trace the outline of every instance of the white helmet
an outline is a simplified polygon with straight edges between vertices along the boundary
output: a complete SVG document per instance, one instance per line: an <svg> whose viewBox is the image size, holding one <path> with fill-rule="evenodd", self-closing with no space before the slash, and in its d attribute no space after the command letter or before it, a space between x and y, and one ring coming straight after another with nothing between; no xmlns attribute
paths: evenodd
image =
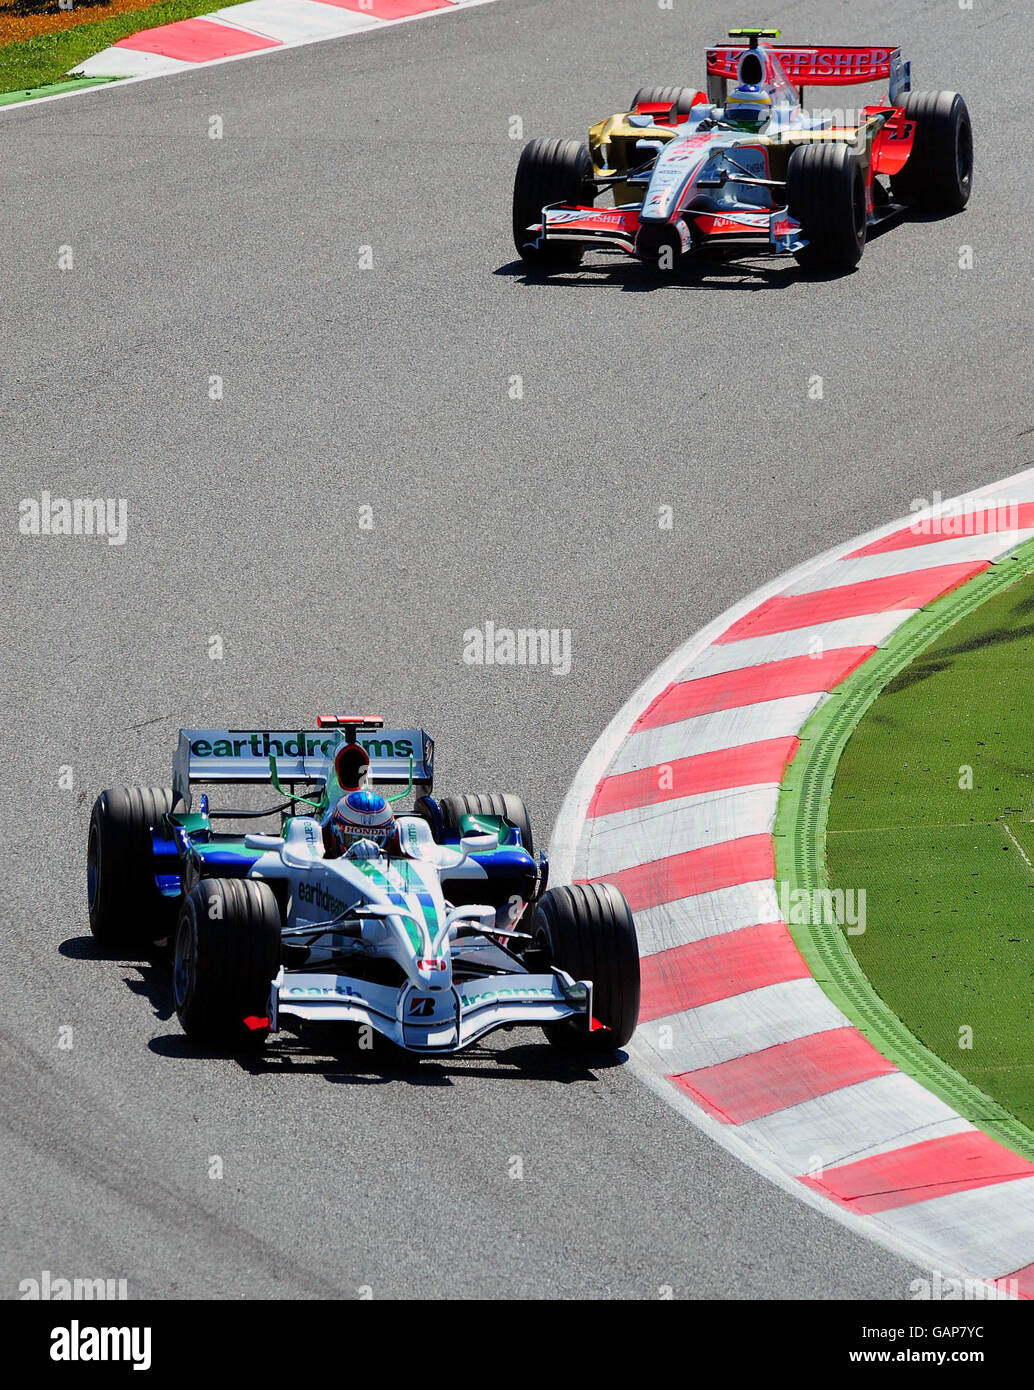
<svg viewBox="0 0 1034 1390"><path fill-rule="evenodd" d="M338 801L325 826L325 834L333 843L339 854L345 852L358 840L373 841L384 852L393 844L396 833L396 823L390 804L378 793L363 788L346 792Z"/></svg>

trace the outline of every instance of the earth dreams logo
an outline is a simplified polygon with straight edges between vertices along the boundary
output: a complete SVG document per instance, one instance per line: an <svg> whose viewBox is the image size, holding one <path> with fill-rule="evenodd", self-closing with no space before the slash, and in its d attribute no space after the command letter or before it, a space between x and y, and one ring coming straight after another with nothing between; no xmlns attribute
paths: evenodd
<svg viewBox="0 0 1034 1390"><path fill-rule="evenodd" d="M329 756L340 743L340 738L312 734L302 731L288 733L268 731L246 732L243 737L230 737L230 731L210 731L211 737L194 739L190 745L190 755L194 759L244 757L268 759L270 755L292 758L320 756ZM400 758L417 757L410 739L369 739L360 737L359 741L372 758Z"/></svg>
<svg viewBox="0 0 1034 1390"><path fill-rule="evenodd" d="M328 891L321 883L312 884L303 881L298 886L298 896L301 901L317 907L322 911L334 913L338 918L351 909L355 904L346 902Z"/></svg>
<svg viewBox="0 0 1034 1390"><path fill-rule="evenodd" d="M44 490L39 499L27 498L19 501L19 534L30 536L106 536L110 546L123 546L127 539L128 505L125 498L72 498L52 497L51 492Z"/></svg>
<svg viewBox="0 0 1034 1390"><path fill-rule="evenodd" d="M570 629L518 628L497 627L493 620L487 620L482 628L467 629L463 635L463 662L469 665L490 666L494 665L549 666L554 676L566 676L571 670L571 633Z"/></svg>

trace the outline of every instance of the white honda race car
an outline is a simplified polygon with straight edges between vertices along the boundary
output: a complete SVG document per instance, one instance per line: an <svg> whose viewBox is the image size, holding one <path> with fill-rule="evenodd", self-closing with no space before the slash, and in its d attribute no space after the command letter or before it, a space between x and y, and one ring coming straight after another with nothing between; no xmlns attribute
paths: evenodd
<svg viewBox="0 0 1034 1390"><path fill-rule="evenodd" d="M422 730L384 730L376 717L329 716L314 731L181 730L171 789L127 788L103 791L92 809L87 856L90 929L106 945L144 949L165 936L173 940L173 991L178 1018L191 1040L226 1047L258 1044L282 1028L313 1022L371 1029L412 1054L454 1053L495 1029L534 1024L560 1049L591 1054L610 1053L626 1045L636 1027L640 993L639 954L631 911L616 887L599 881L547 889L548 862L534 856L530 823L523 801L510 794L433 798L433 742ZM282 799L258 810L210 808L207 794L193 795L198 785L267 783ZM279 817L277 833L216 831L213 820ZM391 804L420 791L410 812L395 814ZM390 798L378 789L393 785L403 788Z"/></svg>

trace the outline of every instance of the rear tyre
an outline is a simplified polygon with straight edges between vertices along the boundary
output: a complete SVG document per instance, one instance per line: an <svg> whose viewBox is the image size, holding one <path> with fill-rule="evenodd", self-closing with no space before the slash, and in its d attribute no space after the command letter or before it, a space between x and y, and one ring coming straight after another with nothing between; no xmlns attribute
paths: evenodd
<svg viewBox="0 0 1034 1390"><path fill-rule="evenodd" d="M606 1054L624 1046L631 1038L638 1020L640 997L640 967L638 945L631 911L623 895L613 885L593 882L550 889L538 900L530 927L538 954L576 979L589 979L593 985L593 1017L603 1027L590 1032L581 1018L544 1025L544 1031L551 1044L561 1050L595 1055Z"/></svg>
<svg viewBox="0 0 1034 1390"><path fill-rule="evenodd" d="M801 223L803 235L810 244L795 255L800 265L847 271L857 265L863 253L866 234L866 196L864 175L860 161L847 144L820 141L799 146L792 151L787 170L786 193L790 214Z"/></svg>
<svg viewBox="0 0 1034 1390"><path fill-rule="evenodd" d="M971 120L964 99L958 93L943 92L908 92L902 104L906 117L916 122L913 149L904 168L889 180L895 198L928 211L950 213L961 211L968 202L972 191L973 143Z"/></svg>
<svg viewBox="0 0 1034 1390"><path fill-rule="evenodd" d="M456 835L462 834L461 817L468 814L501 817L517 828L521 837L521 844L528 854L534 856L533 839L529 813L523 801L519 796L508 793L493 793L442 797L438 803L442 817L443 829L447 834Z"/></svg>
<svg viewBox="0 0 1034 1390"><path fill-rule="evenodd" d="M266 1019L271 983L281 964L281 914L270 885L250 879L201 879L183 901L178 921L173 962L173 989L176 1011L185 1033L192 1041L241 1048L261 1045L269 1033L268 1025L250 1026L244 1021Z"/></svg>
<svg viewBox="0 0 1034 1390"><path fill-rule="evenodd" d="M692 108L694 99L697 94L694 89L676 86L645 86L638 89L629 108L632 112L641 103L667 103L675 106L678 115L688 115Z"/></svg>
<svg viewBox="0 0 1034 1390"><path fill-rule="evenodd" d="M528 232L528 227L541 221L542 211L547 204L564 203L591 205L596 197L591 156L587 145L573 140L535 139L524 145L516 171L513 198L513 233L516 250L527 264L544 269L578 266L582 258L581 246L552 243L540 248L530 244L533 233Z"/></svg>
<svg viewBox="0 0 1034 1390"><path fill-rule="evenodd" d="M87 888L90 929L95 938L104 945L132 947L147 951L155 940L167 934L175 920L177 901L163 898L156 886L153 869L152 830L172 808L173 792L166 788L130 787L104 790L94 803L89 824L87 855Z"/></svg>
<svg viewBox="0 0 1034 1390"><path fill-rule="evenodd" d="M435 841L441 843L444 839L444 821L438 800L430 796L422 795L415 800L412 813L421 817L429 823Z"/></svg>

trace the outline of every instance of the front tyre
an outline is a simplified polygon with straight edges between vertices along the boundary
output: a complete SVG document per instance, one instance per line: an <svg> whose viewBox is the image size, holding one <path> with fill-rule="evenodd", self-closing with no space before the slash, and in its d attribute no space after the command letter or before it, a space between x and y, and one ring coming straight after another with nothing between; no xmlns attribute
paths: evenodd
<svg viewBox="0 0 1034 1390"><path fill-rule="evenodd" d="M968 202L972 191L973 153L972 126L966 103L958 92L907 92L903 105L906 118L916 122L913 146L907 162L901 171L890 179L892 193L900 200L930 212L954 213L962 210Z"/></svg>
<svg viewBox="0 0 1034 1390"><path fill-rule="evenodd" d="M94 937L105 946L134 948L147 952L155 940L167 934L174 920L175 904L161 895L154 878L152 830L172 808L173 792L166 788L130 787L103 790L92 808L88 834L87 859L87 890L90 928Z"/></svg>
<svg viewBox="0 0 1034 1390"><path fill-rule="evenodd" d="M515 177L512 214L514 243L517 251L526 264L539 268L574 268L582 260L582 247L553 242L539 247L533 244L536 234L528 231L529 226L541 222L543 207L556 203L591 205L595 197L594 172L588 145L573 140L535 139L526 144L522 150Z"/></svg>
<svg viewBox="0 0 1034 1390"><path fill-rule="evenodd" d="M818 141L797 146L792 152L787 169L786 192L789 213L799 222L808 245L795 255L802 266L845 271L854 268L862 257L866 236L866 195L864 175L860 161L848 145L836 142Z"/></svg>
<svg viewBox="0 0 1034 1390"><path fill-rule="evenodd" d="M695 89L676 86L645 86L638 89L629 108L633 113L640 103L666 103L674 107L676 114L686 116L690 114L697 94Z"/></svg>
<svg viewBox="0 0 1034 1390"><path fill-rule="evenodd" d="M607 1054L626 1045L636 1029L640 1000L640 966L638 945L631 911L622 893L611 884L593 882L548 889L537 902L531 927L536 953L577 980L589 979L593 986L593 1017L602 1027L590 1031L581 1017L543 1026L550 1043L562 1051L596 1055Z"/></svg>
<svg viewBox="0 0 1034 1390"><path fill-rule="evenodd" d="M529 813L525 804L519 796L511 793L491 793L441 797L439 801L443 829L446 837L463 835L462 817L466 815L500 817L518 830L523 848L534 858L533 838Z"/></svg>
<svg viewBox="0 0 1034 1390"><path fill-rule="evenodd" d="M239 1047L260 1045L269 1033L267 1014L271 984L281 965L281 915L270 885L250 879L201 879L183 901L177 927L173 964L173 989L176 1012L186 1035L194 1042Z"/></svg>

